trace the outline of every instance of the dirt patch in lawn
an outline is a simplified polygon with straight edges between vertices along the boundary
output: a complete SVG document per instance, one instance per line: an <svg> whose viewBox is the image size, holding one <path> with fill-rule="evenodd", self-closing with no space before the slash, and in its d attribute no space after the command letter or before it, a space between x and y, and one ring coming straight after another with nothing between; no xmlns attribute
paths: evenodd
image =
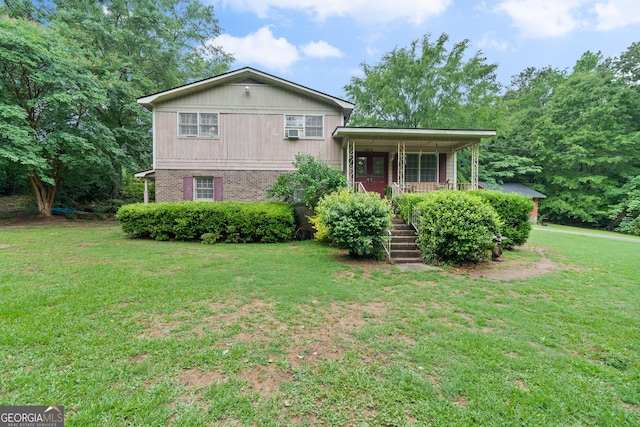
<svg viewBox="0 0 640 427"><path fill-rule="evenodd" d="M240 373L239 377L249 383L249 387L244 390L245 394L255 392L266 398L270 398L275 396L284 382L288 382L293 380L292 374L286 370L274 364L269 364L265 366L258 366Z"/></svg>
<svg viewBox="0 0 640 427"><path fill-rule="evenodd" d="M453 273L457 275L465 275L497 281L504 281L528 279L548 274L557 269L558 265L547 257L543 249L539 248L528 250L536 252L540 255L538 260L525 257L510 259L502 259L498 261L485 262L485 263L454 268Z"/></svg>
<svg viewBox="0 0 640 427"><path fill-rule="evenodd" d="M226 381L226 376L214 371L204 372L197 368L193 368L183 371L178 377L179 380L186 388L208 389L213 383L221 383Z"/></svg>

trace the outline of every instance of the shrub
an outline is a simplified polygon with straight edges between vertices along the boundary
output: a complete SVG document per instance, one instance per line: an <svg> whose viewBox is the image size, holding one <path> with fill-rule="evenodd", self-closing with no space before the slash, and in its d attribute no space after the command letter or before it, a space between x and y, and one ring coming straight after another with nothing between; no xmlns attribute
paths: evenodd
<svg viewBox="0 0 640 427"><path fill-rule="evenodd" d="M394 203L398 212L400 217L407 223L411 222L411 208L419 203L424 200L431 193L409 193L396 197Z"/></svg>
<svg viewBox="0 0 640 427"><path fill-rule="evenodd" d="M528 197L516 194L509 194L497 191L478 190L469 192L480 197L491 205L497 212L503 224L501 229L503 236L509 238L503 242L503 247L509 249L513 247L522 245L527 241L532 227L530 221L530 213L534 206L533 201Z"/></svg>
<svg viewBox="0 0 640 427"><path fill-rule="evenodd" d="M435 264L443 263L460 264L471 262L478 262L486 258L488 253L495 245L492 241L493 236L500 232L501 223L498 215L494 208L477 196L460 191L449 191L444 190L423 195L424 200L418 203L415 208L420 216L420 225L418 231L418 244L426 261Z"/></svg>
<svg viewBox="0 0 640 427"><path fill-rule="evenodd" d="M316 159L312 155L297 154L295 160L294 165L297 169L294 173L280 175L272 187L267 190L267 196L271 198L280 199L290 202L297 202L302 201L309 209L314 209L323 196L346 187L346 179L340 171Z"/></svg>
<svg viewBox="0 0 640 427"><path fill-rule="evenodd" d="M201 239L210 243L216 235L215 241L238 242L261 242L266 243L290 240L295 228L294 215L291 205L280 202L258 202L254 203L240 202L181 202L175 203L132 204L121 207L116 216L119 220L125 233L134 237L162 240L194 240Z"/></svg>
<svg viewBox="0 0 640 427"><path fill-rule="evenodd" d="M318 219L319 223L326 226L329 240L339 247L348 250L350 255L359 255L369 257L380 258L383 254L383 244L387 232L391 227L391 221L393 217L393 211L389 200L381 199L378 193L354 193L347 190L343 190L326 196L319 202Z"/></svg>
<svg viewBox="0 0 640 427"><path fill-rule="evenodd" d="M315 215L308 218L310 223L311 223L315 230L314 238L319 241L329 241L329 230L327 226L323 221L323 217L321 211L321 207L317 206L315 210Z"/></svg>

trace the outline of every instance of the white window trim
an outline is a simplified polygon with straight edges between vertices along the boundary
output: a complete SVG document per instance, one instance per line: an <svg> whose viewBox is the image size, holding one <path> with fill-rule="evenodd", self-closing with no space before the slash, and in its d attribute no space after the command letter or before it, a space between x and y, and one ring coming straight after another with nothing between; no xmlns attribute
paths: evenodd
<svg viewBox="0 0 640 427"><path fill-rule="evenodd" d="M406 155L413 154L418 155L418 181L407 181L410 182L432 182L439 183L439 156L435 156L435 152L407 152ZM420 181L421 169L421 155L431 155L436 157L436 167L435 175L436 181ZM406 158L404 163L405 171L405 177L406 175Z"/></svg>
<svg viewBox="0 0 640 427"><path fill-rule="evenodd" d="M183 139L220 139L220 113L211 111L201 111L185 110L181 110L176 113L176 130L178 138ZM180 134L180 114L197 114L198 116L197 123L198 135L184 135ZM217 129L217 135L200 135L200 114L215 114L218 120Z"/></svg>
<svg viewBox="0 0 640 427"><path fill-rule="evenodd" d="M215 201L215 180L213 176L194 176L193 179L193 201L202 201L211 202ZM211 179L213 188L212 197L210 198L198 198L197 195L197 180L199 179Z"/></svg>
<svg viewBox="0 0 640 427"><path fill-rule="evenodd" d="M287 139L287 129L297 129L301 130L301 135L299 139L320 140L325 140L325 118L324 114L308 114L292 113L290 114L284 114L283 118L284 132L283 134L285 139ZM306 136L306 117L312 117L321 117L322 121L322 136ZM302 116L302 126L296 127L291 126L287 126L287 116Z"/></svg>

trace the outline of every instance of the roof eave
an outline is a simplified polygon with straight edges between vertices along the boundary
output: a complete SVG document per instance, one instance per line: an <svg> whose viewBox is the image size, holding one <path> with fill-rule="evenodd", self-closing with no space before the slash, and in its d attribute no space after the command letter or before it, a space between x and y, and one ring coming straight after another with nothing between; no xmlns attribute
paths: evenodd
<svg viewBox="0 0 640 427"><path fill-rule="evenodd" d="M250 76L258 76L278 86L288 88L307 95L325 102L332 103L342 109L346 117L349 117L355 106L353 103L280 78L249 67L240 69L164 91L138 98L137 102L146 108L151 110L155 104L192 93L208 87L217 86L231 80L241 79L243 75Z"/></svg>

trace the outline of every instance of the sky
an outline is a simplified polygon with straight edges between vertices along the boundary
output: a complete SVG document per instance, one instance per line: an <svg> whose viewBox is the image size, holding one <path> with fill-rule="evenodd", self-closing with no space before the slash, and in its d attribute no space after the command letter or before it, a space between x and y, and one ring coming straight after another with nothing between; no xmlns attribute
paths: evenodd
<svg viewBox="0 0 640 427"><path fill-rule="evenodd" d="M221 35L210 41L235 56L231 70L249 66L336 97L348 99L344 88L354 76L362 76L362 63L373 65L380 62L382 56L396 48L408 47L412 41L429 34L433 42L443 33L449 34L450 46L466 39L470 40L469 55L481 50L488 63L497 64L498 81L507 87L513 77L528 67L551 67L570 70L585 51L600 52L605 58L619 56L634 42L640 42L640 0L359 0L203 0L213 5L222 30Z"/></svg>

